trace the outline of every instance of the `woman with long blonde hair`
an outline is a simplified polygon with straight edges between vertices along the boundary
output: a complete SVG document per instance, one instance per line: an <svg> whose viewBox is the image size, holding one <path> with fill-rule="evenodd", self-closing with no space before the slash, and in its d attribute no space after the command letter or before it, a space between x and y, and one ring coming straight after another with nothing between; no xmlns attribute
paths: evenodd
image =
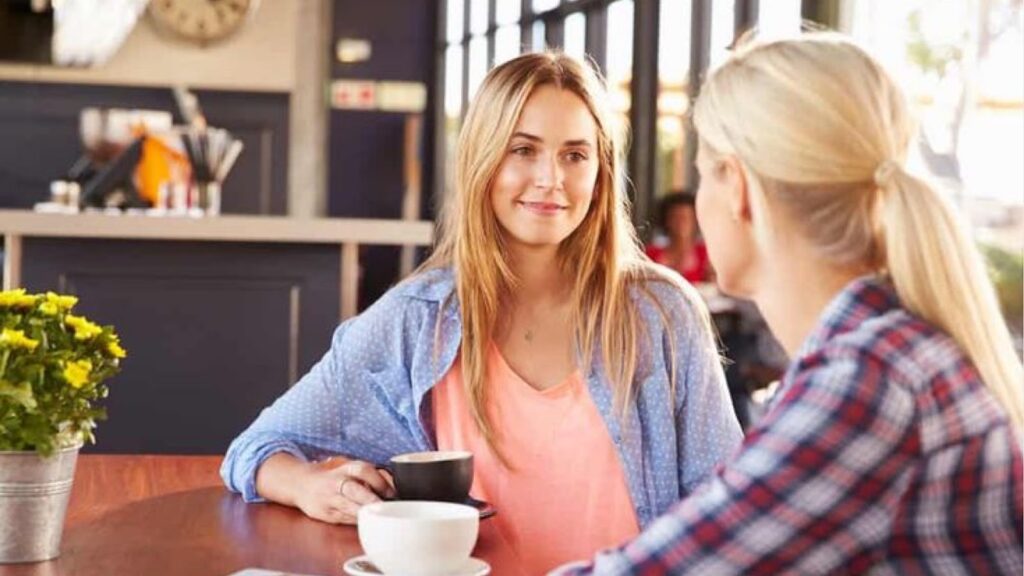
<svg viewBox="0 0 1024 576"><path fill-rule="evenodd" d="M821 33L794 39L744 45L707 80L695 109L695 124L700 137L697 212L721 289L754 300L793 361L765 418L749 432L742 448L715 476L625 548L598 557L592 566L565 569L563 573L642 574L1020 574L1022 570L1022 370L977 250L943 195L905 167L913 132L904 96L886 72L865 52L840 35Z"/></svg>
<svg viewBox="0 0 1024 576"><path fill-rule="evenodd" d="M221 471L227 485L251 500L266 499L297 506L310 516L329 522L352 523L359 506L393 494L389 479L374 467L397 454L433 450L473 452L475 477L471 494L497 508L495 521L516 565L529 574L541 573L567 560L625 542L703 480L739 444L741 434L730 403L706 311L693 290L681 278L646 261L629 221L621 168L622 146L601 80L590 67L563 54L525 54L490 71L467 114L459 137L454 190L444 207L438 245L424 266L358 317L339 326L330 351L312 371L267 410L231 445ZM579 529L563 530L568 517L582 523Z"/></svg>

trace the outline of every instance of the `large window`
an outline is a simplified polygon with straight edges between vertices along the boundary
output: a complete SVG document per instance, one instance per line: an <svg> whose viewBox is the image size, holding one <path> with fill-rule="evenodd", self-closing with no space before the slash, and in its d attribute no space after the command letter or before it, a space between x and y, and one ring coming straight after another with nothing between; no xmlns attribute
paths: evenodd
<svg viewBox="0 0 1024 576"><path fill-rule="evenodd" d="M440 189L449 188L443 174L448 173L461 120L482 79L490 68L526 51L560 49L571 55L595 63L607 80L613 104L622 121L628 123L632 98L634 23L634 0L446 0L443 7L444 33L439 46L443 56L439 97L444 103L439 125L443 127L443 154L439 154L437 167Z"/></svg>
<svg viewBox="0 0 1024 576"><path fill-rule="evenodd" d="M642 234L649 234L658 199L666 193L695 185L693 137L688 114L700 80L708 67L724 60L736 34L754 25L771 35L795 32L800 26L801 0L592 0L446 0L443 4L444 33L439 43L442 66L439 98L444 102L442 125L445 155L438 157L437 174L448 174L461 118L488 69L526 51L554 48L595 63L607 80L612 102L621 121L632 127L629 173Z"/></svg>
<svg viewBox="0 0 1024 576"><path fill-rule="evenodd" d="M657 103L658 116L657 123L657 173L655 197L659 198L670 192L684 189L687 185L686 150L687 119L690 109L690 86L691 52L689 39L690 35L692 4L691 0L662 0L660 8L658 61L659 91Z"/></svg>
<svg viewBox="0 0 1024 576"><path fill-rule="evenodd" d="M844 27L887 65L908 92L922 126L913 162L942 182L997 242L1004 225L1018 219L1024 200L1024 171L1020 168L1024 152L1024 11L1020 1L909 0L892 5L878 1L867 0L852 4L844 16ZM1019 247L1024 240L1019 226L1007 236Z"/></svg>
<svg viewBox="0 0 1024 576"><path fill-rule="evenodd" d="M970 221L974 235L986 254L992 279L1020 353L1024 331L1024 287L1021 280L1024 273L1024 170L1020 161L1024 156L1024 14L1021 0L907 0L896 3L877 0L844 3L840 26L873 52L901 82L917 112L921 130L910 160L912 167L931 175Z"/></svg>
<svg viewBox="0 0 1024 576"><path fill-rule="evenodd" d="M526 51L535 51L549 48L560 49L571 55L594 62L607 77L615 107L625 121L629 116L632 73L633 21L634 0L448 0L442 3L444 31L439 47L443 54L440 89L443 103L443 136L445 153L438 156L438 174L448 173L460 124L468 105L489 69Z"/></svg>
<svg viewBox="0 0 1024 576"><path fill-rule="evenodd" d="M757 28L759 36L784 36L798 34L801 24L801 0L744 1L722 0L660 0L658 59L657 138L657 171L652 200L649 204L652 210L657 206L657 200L671 192L693 189L697 184L692 164L695 151L688 148L689 117L693 97L700 86L692 86L694 79L703 77L704 68L720 64L727 56L736 36L753 27ZM707 26L707 46L691 35L695 10L701 24ZM696 55L698 74L691 75Z"/></svg>

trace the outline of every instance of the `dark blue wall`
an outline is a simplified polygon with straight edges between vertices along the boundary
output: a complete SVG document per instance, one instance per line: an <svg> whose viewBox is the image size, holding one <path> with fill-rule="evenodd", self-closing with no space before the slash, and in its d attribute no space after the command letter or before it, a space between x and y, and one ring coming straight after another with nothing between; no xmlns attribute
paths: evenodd
<svg viewBox="0 0 1024 576"><path fill-rule="evenodd" d="M189 242L176 241L25 238L22 282L31 293L52 290L76 295L82 300L76 310L97 322L115 326L128 353L120 374L110 382L111 396L101 404L107 408L109 418L97 429L97 444L89 451L112 453L222 454L234 437L324 354L338 320L340 263L336 246L280 243Z"/></svg>
<svg viewBox="0 0 1024 576"><path fill-rule="evenodd" d="M433 178L433 90L435 74L435 36L438 8L437 0L335 0L332 46L342 37L368 39L372 44L372 56L368 61L356 64L342 64L332 55L332 79L386 80L420 82L426 84L429 96L425 113L421 157L423 169L423 218L432 218ZM329 211L331 216L373 218L400 218L403 189L403 160L404 114L371 111L332 110L330 117L329 192ZM396 280L398 268L398 250L393 248L365 248L361 306L373 301Z"/></svg>

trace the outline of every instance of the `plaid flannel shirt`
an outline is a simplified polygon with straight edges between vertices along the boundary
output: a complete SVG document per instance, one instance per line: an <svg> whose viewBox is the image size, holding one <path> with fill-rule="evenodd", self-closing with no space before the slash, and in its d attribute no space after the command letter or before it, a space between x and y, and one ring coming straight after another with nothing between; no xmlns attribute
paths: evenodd
<svg viewBox="0 0 1024 576"><path fill-rule="evenodd" d="M1022 574L1022 473L1021 440L965 355L949 337L902 308L890 284L879 278L862 278L852 283L827 306L820 323L789 368L765 419L749 434L739 452L708 481L623 548L598 555L591 564L564 566L557 574L829 574L852 573L897 574Z"/></svg>

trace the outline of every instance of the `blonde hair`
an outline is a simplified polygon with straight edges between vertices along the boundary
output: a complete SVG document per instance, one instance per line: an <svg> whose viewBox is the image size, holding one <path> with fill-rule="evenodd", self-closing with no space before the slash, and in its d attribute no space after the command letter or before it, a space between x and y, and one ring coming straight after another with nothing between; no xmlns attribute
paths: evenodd
<svg viewBox="0 0 1024 576"><path fill-rule="evenodd" d="M1024 423L1024 375L979 252L948 201L932 186L905 171L904 164L915 130L902 92L876 61L849 40L835 33L813 33L794 39L745 44L707 80L693 116L702 144L713 154L734 154L753 177L752 196L755 213L762 212L759 235L769 234L762 196L769 197L801 223L801 231L833 262L862 265L889 275L901 301L911 311L949 334L973 362L984 382L1019 429Z"/></svg>
<svg viewBox="0 0 1024 576"><path fill-rule="evenodd" d="M634 285L646 292L643 280L656 279L686 287L647 262L630 223L628 200L623 189L621 137L611 114L604 85L593 68L559 52L525 54L498 66L487 75L467 113L459 135L453 194L446 199L441 215L438 245L421 270L445 267L454 268L457 298L463 320L461 356L463 379L475 423L491 447L502 457L486 412L486 355L499 316L501 303L517 283L489 195L525 103L536 89L549 84L580 97L596 122L599 169L592 204L582 223L559 247L559 262L571 281L576 345L584 362L590 362L597 344L601 347L603 368L615 387L616 406L624 416L634 392L633 382L639 355L638 339L643 326L628 289ZM658 309L667 325L665 310Z"/></svg>

